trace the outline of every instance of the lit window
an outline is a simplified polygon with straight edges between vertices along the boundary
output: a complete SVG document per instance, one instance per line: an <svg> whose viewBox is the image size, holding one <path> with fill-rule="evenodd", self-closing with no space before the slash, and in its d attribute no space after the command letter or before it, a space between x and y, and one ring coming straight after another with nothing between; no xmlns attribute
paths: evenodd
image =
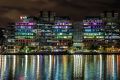
<svg viewBox="0 0 120 80"><path fill-rule="evenodd" d="M63 35L63 33L58 34L61 35Z"/></svg>
<svg viewBox="0 0 120 80"><path fill-rule="evenodd" d="M65 40L67 37L68 36L64 36Z"/></svg>

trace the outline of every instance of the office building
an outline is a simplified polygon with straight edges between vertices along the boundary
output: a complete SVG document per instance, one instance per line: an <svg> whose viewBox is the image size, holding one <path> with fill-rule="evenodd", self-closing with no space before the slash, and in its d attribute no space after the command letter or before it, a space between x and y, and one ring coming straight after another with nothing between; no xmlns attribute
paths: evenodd
<svg viewBox="0 0 120 80"><path fill-rule="evenodd" d="M84 45L83 42L83 27L82 22L74 22L73 25L73 46L77 48L82 49Z"/></svg>
<svg viewBox="0 0 120 80"><path fill-rule="evenodd" d="M24 48L35 47L36 46L35 41L35 39L36 35L34 31L34 27L36 26L36 22L30 18L29 18L26 16L22 17L21 15L20 19L21 17L21 20L15 23L15 43L17 47L17 49L22 49L24 52ZM26 48L25 50L27 50Z"/></svg>
<svg viewBox="0 0 120 80"><path fill-rule="evenodd" d="M106 11L102 13L101 16L104 22L105 22L104 26L105 24L105 41L106 47L110 47L114 46L119 47L120 43L119 45L120 39L120 32L119 19L119 13L114 11Z"/></svg>
<svg viewBox="0 0 120 80"><path fill-rule="evenodd" d="M39 44L42 50L51 50L54 43L54 39L53 28L55 20L55 16L56 16L55 12L49 11L40 11L40 14L37 21L37 37L38 35L37 39L38 37L37 41L39 41Z"/></svg>
<svg viewBox="0 0 120 80"><path fill-rule="evenodd" d="M73 45L73 29L72 22L71 22L69 17L56 17L55 26L53 28L54 36L55 34L54 38L56 42L56 45L55 45L57 49L60 49L66 51L64 50L68 50L69 47Z"/></svg>
<svg viewBox="0 0 120 80"><path fill-rule="evenodd" d="M94 46L98 47L99 46L103 46L104 44L104 23L100 17L86 17L83 21L83 33L84 37L83 35L83 40L85 47L92 48L96 48L92 46Z"/></svg>

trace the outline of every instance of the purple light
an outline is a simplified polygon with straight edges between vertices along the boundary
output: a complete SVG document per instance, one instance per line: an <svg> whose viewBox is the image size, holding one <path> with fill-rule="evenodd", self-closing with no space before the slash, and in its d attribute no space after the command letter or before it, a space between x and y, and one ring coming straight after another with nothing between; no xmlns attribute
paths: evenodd
<svg viewBox="0 0 120 80"><path fill-rule="evenodd" d="M58 26L55 26L55 28L58 28Z"/></svg>
<svg viewBox="0 0 120 80"><path fill-rule="evenodd" d="M97 23L95 22L93 22L93 25L97 25Z"/></svg>
<svg viewBox="0 0 120 80"><path fill-rule="evenodd" d="M19 22L15 24L18 25L23 25L21 26L26 25L26 26L29 25L35 25L35 23L31 22Z"/></svg>
<svg viewBox="0 0 120 80"><path fill-rule="evenodd" d="M21 28L24 28L24 26L21 26Z"/></svg>
<svg viewBox="0 0 120 80"><path fill-rule="evenodd" d="M68 26L64 27L67 28L68 28Z"/></svg>
<svg viewBox="0 0 120 80"><path fill-rule="evenodd" d="M62 23L59 24L62 25Z"/></svg>
<svg viewBox="0 0 120 80"><path fill-rule="evenodd" d="M29 29L31 29L31 26L28 26Z"/></svg>
<svg viewBox="0 0 120 80"><path fill-rule="evenodd" d="M64 25L65 25L64 21L63 24Z"/></svg>
<svg viewBox="0 0 120 80"><path fill-rule="evenodd" d="M34 25L34 23L28 23L28 25Z"/></svg>

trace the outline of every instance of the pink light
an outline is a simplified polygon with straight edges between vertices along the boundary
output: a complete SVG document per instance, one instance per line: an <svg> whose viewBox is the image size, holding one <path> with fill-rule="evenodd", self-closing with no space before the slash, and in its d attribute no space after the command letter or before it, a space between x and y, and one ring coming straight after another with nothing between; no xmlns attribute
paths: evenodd
<svg viewBox="0 0 120 80"><path fill-rule="evenodd" d="M21 17L20 15L20 19L23 19L22 15Z"/></svg>
<svg viewBox="0 0 120 80"><path fill-rule="evenodd" d="M24 26L30 25L34 25L36 23L30 22L19 22L15 24L18 25L23 25L21 26L26 25Z"/></svg>
<svg viewBox="0 0 120 80"><path fill-rule="evenodd" d="M28 25L34 25L34 23L28 23Z"/></svg>
<svg viewBox="0 0 120 80"><path fill-rule="evenodd" d="M59 24L62 25L62 23Z"/></svg>
<svg viewBox="0 0 120 80"><path fill-rule="evenodd" d="M97 25L97 23L93 22L93 25Z"/></svg>
<svg viewBox="0 0 120 80"><path fill-rule="evenodd" d="M16 25L19 25L19 23L16 23Z"/></svg>

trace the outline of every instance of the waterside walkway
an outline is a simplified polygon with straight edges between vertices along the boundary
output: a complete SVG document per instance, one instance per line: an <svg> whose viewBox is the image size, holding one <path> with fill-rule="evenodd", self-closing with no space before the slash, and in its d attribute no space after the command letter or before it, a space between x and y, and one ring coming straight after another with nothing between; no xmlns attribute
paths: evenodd
<svg viewBox="0 0 120 80"><path fill-rule="evenodd" d="M79 52L75 53L63 52L49 52L45 51L47 52L42 52L36 53L38 52L30 53L1 53L1 55L120 55L120 52L116 52L112 53L106 52L101 53L95 52Z"/></svg>

